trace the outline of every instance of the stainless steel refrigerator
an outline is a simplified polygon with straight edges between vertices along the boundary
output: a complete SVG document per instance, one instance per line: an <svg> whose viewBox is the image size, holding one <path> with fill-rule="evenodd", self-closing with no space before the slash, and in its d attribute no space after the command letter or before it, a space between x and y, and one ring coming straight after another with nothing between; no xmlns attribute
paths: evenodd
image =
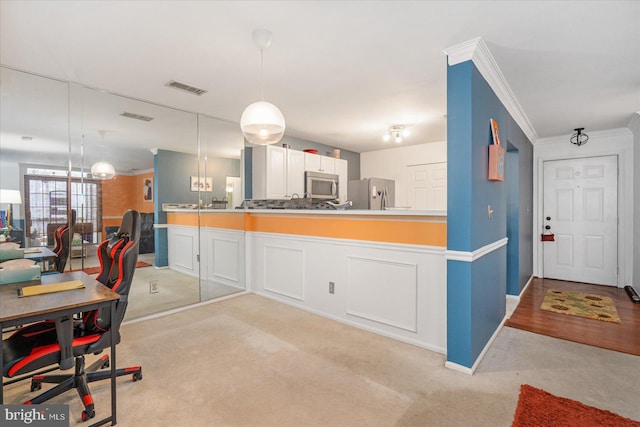
<svg viewBox="0 0 640 427"><path fill-rule="evenodd" d="M382 210L387 207L395 207L395 181L381 178L366 178L359 180L352 180L348 182L348 189L347 193L348 197L352 202L352 209Z"/></svg>

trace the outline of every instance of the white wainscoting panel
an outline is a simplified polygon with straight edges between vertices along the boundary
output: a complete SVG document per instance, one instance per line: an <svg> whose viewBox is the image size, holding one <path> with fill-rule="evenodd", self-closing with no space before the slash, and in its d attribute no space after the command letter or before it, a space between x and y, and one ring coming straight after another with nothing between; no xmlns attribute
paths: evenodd
<svg viewBox="0 0 640 427"><path fill-rule="evenodd" d="M247 261L247 287L256 293L316 314L441 353L446 353L446 260L444 247L437 247L370 242L273 233L246 232Z"/></svg>
<svg viewBox="0 0 640 427"><path fill-rule="evenodd" d="M347 314L356 316L413 332L417 332L417 265L369 258L348 257L347 298Z"/></svg>
<svg viewBox="0 0 640 427"><path fill-rule="evenodd" d="M201 274L209 281L243 289L245 288L245 247L244 243L245 239L244 232L240 231L233 231L218 229L200 229L202 253L201 258Z"/></svg>
<svg viewBox="0 0 640 427"><path fill-rule="evenodd" d="M225 239L214 239L212 241L212 247L213 261L212 276L229 280L236 281L238 280L238 252L239 246L237 241Z"/></svg>
<svg viewBox="0 0 640 427"><path fill-rule="evenodd" d="M264 248L264 289L279 294L302 301L304 301L304 251L301 249L286 247L266 245Z"/></svg>
<svg viewBox="0 0 640 427"><path fill-rule="evenodd" d="M169 267L176 270L189 275L195 276L199 276L199 271L197 259L198 249L198 242L197 229L191 227L171 226L168 229L168 255Z"/></svg>

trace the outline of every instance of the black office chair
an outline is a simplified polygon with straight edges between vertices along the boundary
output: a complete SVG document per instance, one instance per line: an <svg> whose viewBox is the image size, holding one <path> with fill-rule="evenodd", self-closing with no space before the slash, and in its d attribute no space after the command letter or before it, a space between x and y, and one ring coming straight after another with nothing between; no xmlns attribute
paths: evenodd
<svg viewBox="0 0 640 427"><path fill-rule="evenodd" d="M54 232L54 245L53 252L57 254L56 267L57 272L63 273L69 256L73 232L76 222L76 210L71 210L71 221L57 228Z"/></svg>
<svg viewBox="0 0 640 427"><path fill-rule="evenodd" d="M125 313L128 295L131 285L137 261L140 229L140 220L138 211L129 210L124 214L121 226L115 236L99 244L98 251L101 269L96 279L121 295L116 307L116 318L111 320L109 308L82 313L82 318L75 322L72 346L75 363L75 374L43 375L32 376L31 391L39 390L42 383L56 383L56 386L23 403L36 404L42 403L71 389L76 388L85 408L82 414L82 421L95 417L94 403L88 387L88 383L111 377L111 371L96 371L109 366L109 355L104 355L85 369L84 354L97 353L110 346L110 328L114 329L117 344L120 340L119 328ZM32 372L41 368L61 362L61 350L53 321L44 321L20 328L4 341L2 346L4 366L2 368L3 375L8 378ZM116 370L117 376L132 375L134 381L142 379L142 371L140 366Z"/></svg>

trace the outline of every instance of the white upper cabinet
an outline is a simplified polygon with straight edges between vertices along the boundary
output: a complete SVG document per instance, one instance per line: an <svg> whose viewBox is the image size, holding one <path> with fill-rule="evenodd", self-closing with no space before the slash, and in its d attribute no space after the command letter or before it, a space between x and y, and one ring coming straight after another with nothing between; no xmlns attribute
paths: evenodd
<svg viewBox="0 0 640 427"><path fill-rule="evenodd" d="M302 152L296 151L273 145L253 147L252 164L252 177L253 199L280 199L291 198L292 194L296 193L302 197L304 193L304 158Z"/></svg>
<svg viewBox="0 0 640 427"><path fill-rule="evenodd" d="M304 179L304 154L303 152L290 149L287 149L288 160L287 175L287 194L289 198L296 194L300 197L304 197L305 186Z"/></svg>
<svg viewBox="0 0 640 427"><path fill-rule="evenodd" d="M335 172L333 172L339 176L339 198L340 202L344 202L348 200L347 190L348 184L348 164L347 160L339 159L334 159L335 168Z"/></svg>
<svg viewBox="0 0 640 427"><path fill-rule="evenodd" d="M309 153L304 153L304 165L305 171L309 171L333 174L335 173L335 160L333 157L323 156L315 154Z"/></svg>

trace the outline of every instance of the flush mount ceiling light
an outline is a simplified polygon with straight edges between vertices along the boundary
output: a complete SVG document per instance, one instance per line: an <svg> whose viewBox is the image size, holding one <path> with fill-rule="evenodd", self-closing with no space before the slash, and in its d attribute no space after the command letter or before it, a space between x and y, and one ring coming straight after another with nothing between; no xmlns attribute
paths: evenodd
<svg viewBox="0 0 640 427"><path fill-rule="evenodd" d="M589 138L588 134L581 132L585 129L583 128L576 128L574 129L575 133L570 137L570 142L575 145L580 146L586 144Z"/></svg>
<svg viewBox="0 0 640 427"><path fill-rule="evenodd" d="M407 138L410 134L410 131L403 125L394 125L388 128L387 133L383 136L383 140L386 142L393 138L396 143L400 143L403 141L403 137Z"/></svg>
<svg viewBox="0 0 640 427"><path fill-rule="evenodd" d="M255 43L260 49L261 68L260 73L261 100L251 104L244 110L240 120L241 129L246 139L251 143L261 145L267 145L276 143L282 139L285 129L285 121L282 113L276 106L268 102L264 101L263 82L263 55L264 49L268 48L271 43L272 35L270 31L262 29L253 30L253 39Z"/></svg>
<svg viewBox="0 0 640 427"><path fill-rule="evenodd" d="M116 173L114 166L104 160L104 149L105 151L104 142L105 130L99 130L98 133L100 134L102 142L102 148L103 160L97 162L92 165L91 169L91 173L94 178L98 178L104 180L112 179Z"/></svg>

